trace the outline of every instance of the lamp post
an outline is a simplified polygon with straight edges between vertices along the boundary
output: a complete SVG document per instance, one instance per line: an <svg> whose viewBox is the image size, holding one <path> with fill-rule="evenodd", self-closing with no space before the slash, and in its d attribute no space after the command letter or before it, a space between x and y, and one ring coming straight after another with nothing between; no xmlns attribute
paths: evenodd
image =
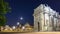
<svg viewBox="0 0 60 34"><path fill-rule="evenodd" d="M20 17L21 22L23 19L23 17ZM21 27L21 24L20 25Z"/></svg>
<svg viewBox="0 0 60 34"><path fill-rule="evenodd" d="M17 27L13 26L12 29L15 29Z"/></svg>
<svg viewBox="0 0 60 34"><path fill-rule="evenodd" d="M19 27L20 23L18 21L17 23L17 33L19 31Z"/></svg>
<svg viewBox="0 0 60 34"><path fill-rule="evenodd" d="M14 25L12 28L14 32L16 28L16 27Z"/></svg>
<svg viewBox="0 0 60 34"><path fill-rule="evenodd" d="M25 30L25 26L23 26L22 28L23 32Z"/></svg>

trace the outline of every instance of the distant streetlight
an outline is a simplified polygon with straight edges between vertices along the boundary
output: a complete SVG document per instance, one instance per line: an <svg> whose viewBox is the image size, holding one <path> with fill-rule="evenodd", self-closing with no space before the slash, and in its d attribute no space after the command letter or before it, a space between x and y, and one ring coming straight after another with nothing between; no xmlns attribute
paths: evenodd
<svg viewBox="0 0 60 34"><path fill-rule="evenodd" d="M23 20L23 17L21 17L20 20Z"/></svg>
<svg viewBox="0 0 60 34"><path fill-rule="evenodd" d="M24 30L25 28L23 25L22 29Z"/></svg>
<svg viewBox="0 0 60 34"><path fill-rule="evenodd" d="M12 28L15 29L17 27L13 26Z"/></svg>
<svg viewBox="0 0 60 34"><path fill-rule="evenodd" d="M18 25L21 23L17 22L17 26Z"/></svg>

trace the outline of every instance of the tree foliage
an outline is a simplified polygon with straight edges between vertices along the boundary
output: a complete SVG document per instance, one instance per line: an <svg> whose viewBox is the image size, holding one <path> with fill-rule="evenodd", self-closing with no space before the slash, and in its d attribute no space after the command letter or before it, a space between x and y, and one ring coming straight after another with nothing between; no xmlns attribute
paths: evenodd
<svg viewBox="0 0 60 34"><path fill-rule="evenodd" d="M9 12L9 7L8 3L3 0L0 0L0 26L1 26L5 25L6 21L6 16L4 16L8 13L6 12Z"/></svg>

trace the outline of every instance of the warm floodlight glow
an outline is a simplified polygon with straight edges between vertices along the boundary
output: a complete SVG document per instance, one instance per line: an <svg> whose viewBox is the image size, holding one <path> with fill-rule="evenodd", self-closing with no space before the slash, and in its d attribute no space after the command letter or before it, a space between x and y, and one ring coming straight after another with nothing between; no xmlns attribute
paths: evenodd
<svg viewBox="0 0 60 34"><path fill-rule="evenodd" d="M7 28L4 30L9 30Z"/></svg>
<svg viewBox="0 0 60 34"><path fill-rule="evenodd" d="M25 29L24 25L22 28L23 29Z"/></svg>

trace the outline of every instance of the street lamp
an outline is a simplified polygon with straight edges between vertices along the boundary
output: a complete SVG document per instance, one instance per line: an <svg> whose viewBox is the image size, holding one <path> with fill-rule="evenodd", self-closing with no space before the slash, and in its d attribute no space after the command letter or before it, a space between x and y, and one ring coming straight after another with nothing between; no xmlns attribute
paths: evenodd
<svg viewBox="0 0 60 34"><path fill-rule="evenodd" d="M22 29L24 30L25 28L23 25Z"/></svg>
<svg viewBox="0 0 60 34"><path fill-rule="evenodd" d="M17 27L13 26L12 29L15 29Z"/></svg>
<svg viewBox="0 0 60 34"><path fill-rule="evenodd" d="M21 23L17 22L17 26L18 25Z"/></svg>
<svg viewBox="0 0 60 34"><path fill-rule="evenodd" d="M21 17L20 20L23 20L23 17Z"/></svg>

